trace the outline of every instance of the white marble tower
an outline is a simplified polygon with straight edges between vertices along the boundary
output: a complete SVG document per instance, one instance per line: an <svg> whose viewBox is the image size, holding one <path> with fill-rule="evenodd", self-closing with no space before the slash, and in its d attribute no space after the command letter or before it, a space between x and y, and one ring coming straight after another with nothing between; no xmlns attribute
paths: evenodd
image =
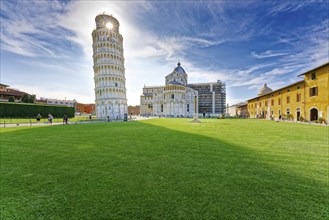
<svg viewBox="0 0 329 220"><path fill-rule="evenodd" d="M125 74L123 50L123 38L119 31L119 23L117 19L110 15L102 14L95 16L96 28L92 31L93 45L94 74L95 90L96 118L105 118L113 120L122 120L127 112L126 86L125 85Z"/></svg>

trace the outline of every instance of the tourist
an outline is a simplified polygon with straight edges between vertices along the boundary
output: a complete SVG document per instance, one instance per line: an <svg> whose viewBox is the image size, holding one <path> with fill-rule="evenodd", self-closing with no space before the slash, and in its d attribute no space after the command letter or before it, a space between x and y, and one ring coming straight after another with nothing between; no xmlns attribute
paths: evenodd
<svg viewBox="0 0 329 220"><path fill-rule="evenodd" d="M63 124L68 124L68 117L69 116L65 115L63 117Z"/></svg>
<svg viewBox="0 0 329 220"><path fill-rule="evenodd" d="M41 116L39 112L36 118L37 123L40 122Z"/></svg>
<svg viewBox="0 0 329 220"><path fill-rule="evenodd" d="M48 114L48 123L52 124L53 118L54 117L50 114Z"/></svg>

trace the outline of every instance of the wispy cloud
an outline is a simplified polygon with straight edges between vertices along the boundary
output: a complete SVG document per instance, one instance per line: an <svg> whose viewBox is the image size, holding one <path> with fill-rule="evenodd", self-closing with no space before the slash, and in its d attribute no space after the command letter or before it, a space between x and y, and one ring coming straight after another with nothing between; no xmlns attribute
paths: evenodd
<svg viewBox="0 0 329 220"><path fill-rule="evenodd" d="M45 2L47 1L35 1L31 2L27 1L3 1L1 4L1 9L2 17L1 15L2 24L1 39L2 49L25 56L38 57L48 57L46 56L55 57L56 55L56 51L54 51L53 45L50 43L52 39L60 39L60 35L64 30L59 29L56 22L58 17L65 7L64 3L57 1ZM57 34L53 34L55 31Z"/></svg>
<svg viewBox="0 0 329 220"><path fill-rule="evenodd" d="M275 57L280 56L284 56L289 54L290 53L282 52L274 52L271 50L267 50L267 51L259 53L258 53L254 51L251 53L253 57L261 59L264 58Z"/></svg>
<svg viewBox="0 0 329 220"><path fill-rule="evenodd" d="M252 74L253 73L262 69L276 65L275 63L267 63L263 64L263 63L261 64L257 64L245 69L239 70L237 72L239 76L247 74L248 75Z"/></svg>
<svg viewBox="0 0 329 220"><path fill-rule="evenodd" d="M281 13L292 12L296 11L301 8L305 7L312 3L316 2L320 2L316 0L308 0L306 1L276 1L270 2L271 6L269 11L268 12L269 15L275 15Z"/></svg>
<svg viewBox="0 0 329 220"><path fill-rule="evenodd" d="M289 43L291 53L286 55L286 56L278 61L284 66L289 67L295 67L295 70L305 70L322 64L329 61L329 43L329 19L325 19L319 24L314 25L303 28L299 28L293 31L291 35L293 36L292 38L286 37L284 41ZM279 42L282 42L281 38Z"/></svg>

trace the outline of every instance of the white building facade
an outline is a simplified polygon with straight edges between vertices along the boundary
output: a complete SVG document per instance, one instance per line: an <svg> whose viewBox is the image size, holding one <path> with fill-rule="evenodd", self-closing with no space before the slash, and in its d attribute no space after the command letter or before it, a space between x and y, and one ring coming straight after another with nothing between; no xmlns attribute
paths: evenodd
<svg viewBox="0 0 329 220"><path fill-rule="evenodd" d="M93 44L93 53L94 67L93 65L94 73L96 116L98 118L105 118L113 120L122 120L128 111L127 106L125 79L124 57L123 52L123 38L119 31L119 23L117 19L112 16L105 14L101 14L95 17L96 29L92 32Z"/></svg>
<svg viewBox="0 0 329 220"><path fill-rule="evenodd" d="M75 100L67 100L51 99L46 99L41 97L40 100L40 101L44 101L45 102L49 105L64 105L70 107L75 107L77 103L77 101Z"/></svg>
<svg viewBox="0 0 329 220"><path fill-rule="evenodd" d="M146 116L178 117L192 117L198 113L198 91L191 88L187 85L188 78L185 70L181 66L179 62L178 65L170 74L165 77L165 86L154 86L148 87L144 86L143 91L140 102L140 114Z"/></svg>

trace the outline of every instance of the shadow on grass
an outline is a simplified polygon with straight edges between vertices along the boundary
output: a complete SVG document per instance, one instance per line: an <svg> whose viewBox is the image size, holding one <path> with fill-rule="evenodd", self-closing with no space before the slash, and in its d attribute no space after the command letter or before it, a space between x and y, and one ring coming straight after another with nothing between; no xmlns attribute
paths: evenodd
<svg viewBox="0 0 329 220"><path fill-rule="evenodd" d="M14 218L45 218L140 219L152 218L159 219L209 219L213 218L236 219L270 219L325 219L328 215L327 203L328 185L286 171L268 164L268 157L237 145L216 139L139 122L117 123L67 126L58 126L5 133L1 135L1 219Z"/></svg>

